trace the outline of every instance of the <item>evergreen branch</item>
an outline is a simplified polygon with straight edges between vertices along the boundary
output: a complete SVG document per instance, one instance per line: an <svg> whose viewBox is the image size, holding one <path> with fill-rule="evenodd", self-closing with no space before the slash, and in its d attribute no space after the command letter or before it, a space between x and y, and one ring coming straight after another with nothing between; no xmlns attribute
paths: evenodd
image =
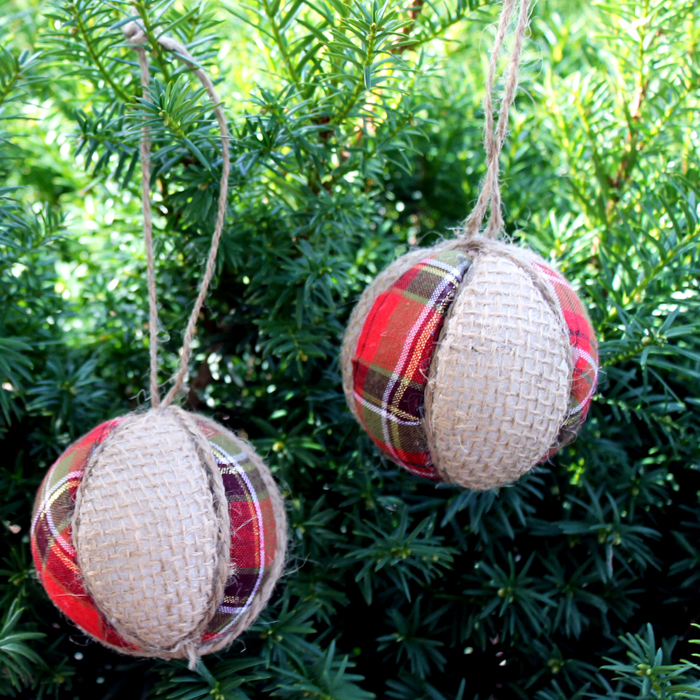
<svg viewBox="0 0 700 700"><path fill-rule="evenodd" d="M369 34L367 38L367 46L364 61L361 66L362 70L362 77L357 80L354 88L344 104L330 121L329 125L341 124L355 106L364 89L371 90L371 73L370 71L374 58L375 43L377 34L377 26L376 22L372 22L369 27Z"/></svg>
<svg viewBox="0 0 700 700"><path fill-rule="evenodd" d="M102 60L98 49L92 40L92 35L87 26L81 9L76 6L75 2L71 1L67 6L70 11L78 33L83 41L84 45L89 56L105 83L110 86L115 95L123 102L127 103L131 101L131 96L126 93L114 80L111 73Z"/></svg>
<svg viewBox="0 0 700 700"><path fill-rule="evenodd" d="M269 22L273 38L282 58L286 70L288 75L297 88L301 88L301 82L299 76L288 52L286 41L282 31L275 18L276 13L272 5L271 0L261 0L263 5L264 10ZM280 5L279 0L275 4L278 9Z"/></svg>
<svg viewBox="0 0 700 700"><path fill-rule="evenodd" d="M414 0L408 12L411 20L402 30L405 38L400 40L392 50L392 52L400 54L407 50L416 51L421 47L432 42L441 37L450 29L465 19L468 14L483 4L485 0L458 0L456 9L454 13L450 12L448 6L448 13L447 18L439 18L438 23L429 23L430 29L415 37L415 29L419 24L419 20L425 14L424 9L426 4L435 11L433 4L424 0Z"/></svg>
<svg viewBox="0 0 700 700"><path fill-rule="evenodd" d="M13 90L22 75L23 69L19 61L13 61L13 69L9 77L0 87L0 108ZM4 55L5 51L0 47ZM6 76L2 77L6 79Z"/></svg>
<svg viewBox="0 0 700 700"><path fill-rule="evenodd" d="M635 285L632 290L624 295L622 301L622 306L626 308L633 302L637 303L652 283L657 280L662 273L668 269L672 262L688 249L700 236L700 225L696 225L693 231L673 245L664 250L664 254L649 271L645 273ZM619 307L615 305L608 309L608 313L601 325L602 329L611 324L614 319L619 315Z"/></svg>
<svg viewBox="0 0 700 700"><path fill-rule="evenodd" d="M15 599L5 613L0 630L0 667L13 689L20 690L24 686L32 685L33 676L32 671L32 666L41 667L43 662L39 655L26 644L27 641L43 638L44 634L36 632L21 632L16 629L23 611Z"/></svg>
<svg viewBox="0 0 700 700"><path fill-rule="evenodd" d="M625 362L640 354L652 345L656 345L662 347L666 342L666 338L649 335L644 335L639 342L630 349L613 356L607 358L601 363L601 367L608 367Z"/></svg>

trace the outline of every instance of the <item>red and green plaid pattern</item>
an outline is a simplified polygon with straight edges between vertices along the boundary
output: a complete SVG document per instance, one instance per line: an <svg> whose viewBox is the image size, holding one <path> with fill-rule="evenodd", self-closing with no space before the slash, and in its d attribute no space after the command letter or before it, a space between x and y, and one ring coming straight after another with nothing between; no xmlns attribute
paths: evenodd
<svg viewBox="0 0 700 700"><path fill-rule="evenodd" d="M37 494L31 530L31 546L34 562L41 582L54 604L76 624L92 636L113 646L135 650L139 648L122 639L106 620L84 588L71 533L71 521L75 506L75 495L92 450L109 436L121 419L116 419L102 424L70 446L49 470ZM202 642L211 641L226 633L235 622L248 608L254 596L270 575L277 544L275 521L269 494L258 470L239 447L224 434L204 424L198 425L209 441L222 475L228 500L231 525L231 560L236 574L227 582L224 600L202 636Z"/></svg>
<svg viewBox="0 0 700 700"><path fill-rule="evenodd" d="M568 281L556 270L538 260L532 260L531 264L547 283L555 294L559 302L568 328L574 366L572 383L567 414L559 432L555 448L549 453L548 458L560 448L573 440L585 419L597 386L598 370L598 352L596 336L586 310Z"/></svg>
<svg viewBox="0 0 700 700"><path fill-rule="evenodd" d="M108 623L84 588L71 533L71 522L75 506L75 494L84 474L84 470L93 449L105 440L119 423L117 419L99 425L68 448L46 474L36 498L31 530L31 548L35 566L41 582L54 604L78 626L94 637L116 647L132 649L137 648L122 639L113 627Z"/></svg>
<svg viewBox="0 0 700 700"><path fill-rule="evenodd" d="M425 258L404 274L385 292L378 296L363 325L353 360L354 401L362 425L379 448L393 461L414 474L435 480L440 479L432 463L423 423L425 386L432 355L447 312L470 261L462 251L450 250Z"/></svg>
<svg viewBox="0 0 700 700"><path fill-rule="evenodd" d="M231 561L235 569L226 586L222 603L203 634L202 641L207 642L225 635L248 609L254 598L270 577L277 549L276 523L269 493L259 470L240 447L224 434L207 425L200 423L200 428L209 441L222 476L228 500L231 525Z"/></svg>

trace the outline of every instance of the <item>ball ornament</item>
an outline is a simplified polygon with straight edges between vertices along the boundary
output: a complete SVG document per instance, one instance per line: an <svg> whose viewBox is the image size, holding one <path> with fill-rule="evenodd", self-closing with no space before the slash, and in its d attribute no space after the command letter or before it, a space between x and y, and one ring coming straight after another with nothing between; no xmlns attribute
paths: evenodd
<svg viewBox="0 0 700 700"><path fill-rule="evenodd" d="M53 603L85 633L108 647L125 654L166 659L189 658L191 667L198 657L225 647L249 626L268 601L285 561L286 519L282 498L269 471L249 443L210 419L172 406L127 415L101 424L69 447L49 470L37 494L31 528L31 548L38 576Z"/></svg>
<svg viewBox="0 0 700 700"><path fill-rule="evenodd" d="M549 263L528 249L478 236L445 241L429 249L414 250L397 259L367 287L351 315L342 348L343 387L351 411L386 457L418 476L484 491L511 483L574 439L586 416L597 383L598 363L596 338L586 310L567 280Z"/></svg>

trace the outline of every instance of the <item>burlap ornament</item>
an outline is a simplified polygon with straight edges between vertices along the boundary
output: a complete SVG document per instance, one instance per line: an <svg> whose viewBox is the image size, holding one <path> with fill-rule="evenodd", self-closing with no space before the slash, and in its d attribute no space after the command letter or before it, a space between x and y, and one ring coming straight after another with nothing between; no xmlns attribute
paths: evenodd
<svg viewBox="0 0 700 700"><path fill-rule="evenodd" d="M251 445L214 421L173 406L172 401L183 391L197 319L207 294L226 217L230 161L226 120L212 82L183 46L162 34L157 41L186 64L201 82L213 104L222 137L222 171L216 225L200 288L184 335L179 368L169 392L160 401L157 372L158 321L150 206L150 140L147 126L143 127L141 145L144 232L148 265L151 410L133 413L100 425L71 446L49 470L37 494L31 532L32 555L40 579L54 604L87 634L107 646L124 654L167 659L186 658L193 669L199 656L224 648L249 626L265 606L284 566L287 527L283 501L271 474ZM123 29L138 53L145 100L150 82L144 32L132 21Z"/></svg>
<svg viewBox="0 0 700 700"><path fill-rule="evenodd" d="M491 93L495 78L496 60L514 9L515 0L505 0L490 61L485 104L487 170L478 201L460 236L429 248L414 250L397 259L367 287L351 315L341 351L343 386L349 407L378 447L393 461L417 475L478 490L490 489L510 483L573 439L584 420L596 387L598 367L596 338L583 305L565 278L543 259L527 249L496 240L503 229L497 159L505 137L508 112L514 97L521 49L528 22L528 0L521 0L498 123L494 132ZM478 230L489 206L492 212L484 232Z"/></svg>
<svg viewBox="0 0 700 700"><path fill-rule="evenodd" d="M31 530L32 553L39 578L55 605L85 632L111 649L135 656L191 659L224 648L245 630L265 606L285 563L286 521L283 501L268 469L249 444L212 420L171 406L128 415L102 424L71 446L49 470L37 494Z"/></svg>
<svg viewBox="0 0 700 700"><path fill-rule="evenodd" d="M353 313L356 317L345 333L341 356L344 389L350 409L389 458L416 474L482 491L509 483L573 439L584 419L595 389L597 373L597 350L595 336L583 306L565 308L568 299L578 299L564 278L541 258L527 249L482 238L452 240L402 256L368 287ZM380 391L372 394L360 380L358 368L366 362L357 346L363 329L378 339L378 345L396 346L390 357L403 358L395 365L373 364L378 374L397 378L416 355L411 323L407 323L405 334L388 333L371 310L381 303L381 296L423 260L452 249L462 250L471 261L449 308L437 342L428 351L424 403L419 407L433 474L397 457L397 449L402 444L400 423L406 416ZM374 427L365 415L382 415L381 427ZM407 310L397 307L398 323L405 322ZM381 436L391 434L393 449L385 447ZM550 279L554 278L563 291L555 290Z"/></svg>

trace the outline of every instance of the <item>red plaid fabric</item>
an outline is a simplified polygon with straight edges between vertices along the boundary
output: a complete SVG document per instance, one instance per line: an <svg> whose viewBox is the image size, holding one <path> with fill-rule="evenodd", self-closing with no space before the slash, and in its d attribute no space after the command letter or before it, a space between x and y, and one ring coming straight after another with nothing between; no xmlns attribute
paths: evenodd
<svg viewBox="0 0 700 700"><path fill-rule="evenodd" d="M277 548L276 524L270 496L259 470L240 447L224 434L200 422L200 428L209 441L222 476L228 500L231 525L231 561L234 568L226 586L222 603L203 634L202 641L211 641L226 635L250 606L255 596L270 577Z"/></svg>
<svg viewBox="0 0 700 700"><path fill-rule="evenodd" d="M84 470L93 449L107 438L121 419L116 419L99 425L68 448L48 471L37 494L31 528L31 548L35 566L41 582L53 603L76 624L93 637L119 648L137 649L123 639L106 620L84 588L71 533L71 522L75 506L75 494L84 474Z"/></svg>
<svg viewBox="0 0 700 700"><path fill-rule="evenodd" d="M393 461L416 475L439 481L440 477L432 464L423 423L424 409L424 395L428 372L436 342L457 288L469 266L470 259L460 251L450 250L425 258L404 274L384 293L378 296L365 321L358 341L353 361L354 400L361 423L377 446Z"/></svg>
<svg viewBox="0 0 700 700"><path fill-rule="evenodd" d="M596 389L599 369L597 340L588 314L577 295L567 280L555 269L538 260L531 260L532 266L548 284L558 300L568 328L574 366L572 383L567 414L561 428L555 445L547 456L548 459L560 448L573 440L585 419Z"/></svg>
<svg viewBox="0 0 700 700"><path fill-rule="evenodd" d="M138 650L136 646L124 640L106 620L84 588L73 543L70 524L75 507L75 495L92 450L109 436L121 420L117 419L102 424L70 446L49 470L37 494L31 529L31 548L35 566L41 582L54 604L77 625L94 638L116 647ZM253 598L269 577L277 546L276 529L271 501L259 471L242 450L225 435L203 424L198 424L210 443L223 478L229 504L232 540L231 553L234 575L227 583L224 600L202 636L202 642L214 640L225 634L249 606Z"/></svg>

